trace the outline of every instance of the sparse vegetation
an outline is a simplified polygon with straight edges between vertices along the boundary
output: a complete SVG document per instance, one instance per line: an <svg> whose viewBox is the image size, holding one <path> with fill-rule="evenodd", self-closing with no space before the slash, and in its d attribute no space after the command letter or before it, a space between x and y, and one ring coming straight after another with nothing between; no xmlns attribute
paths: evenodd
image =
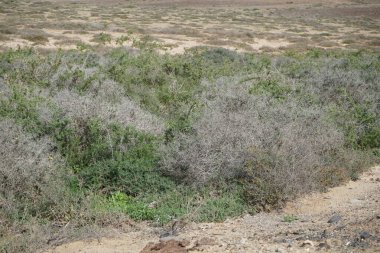
<svg viewBox="0 0 380 253"><path fill-rule="evenodd" d="M0 41L8 42L15 38L29 41L35 47L3 50L0 57L0 252L34 252L44 247L61 243L78 231L119 225L126 220L145 221L160 227L178 218L198 222L222 221L229 217L281 208L288 200L315 191L323 191L351 179L356 181L362 172L380 160L380 52L372 49L347 51L314 49L314 45L332 48L339 46L338 40L348 47L360 45L354 37L337 35L338 28L321 26L302 17L297 18L298 25L282 34L269 32L293 20L282 16L285 23L277 24L270 12L250 8L235 10L224 9L207 11L190 9L175 10L146 8L129 5L116 11L105 4L104 11L99 8L73 12L77 5L59 5L66 8L54 10L52 3L34 2L28 5L9 0L0 9L5 21L0 21ZM245 49L246 54L222 48L194 47L176 55L166 53L167 46L149 34L193 37L207 44ZM253 40L285 39L293 44L281 48L280 54L251 54ZM44 44L76 46L76 50L40 50ZM54 18L77 14L80 20L59 22ZM263 31L250 30L245 25L252 23L263 24ZM378 46L378 37L372 36L364 42L373 47ZM206 31L197 21L216 20ZM171 25L161 28L151 27L158 19ZM299 218L287 214L282 221L291 223ZM263 45L260 52L270 52L278 49ZM186 24L190 17L198 26ZM314 32L308 33L308 27L316 28ZM83 35L84 40L72 36ZM376 23L369 28L376 30Z"/></svg>
<svg viewBox="0 0 380 253"><path fill-rule="evenodd" d="M110 34L102 32L102 33L95 35L92 41L95 42L100 43L98 44L103 44L103 45L111 43L112 39L112 36Z"/></svg>
<svg viewBox="0 0 380 253"><path fill-rule="evenodd" d="M285 215L283 218L283 222L286 222L290 223L299 219L297 216L293 215Z"/></svg>

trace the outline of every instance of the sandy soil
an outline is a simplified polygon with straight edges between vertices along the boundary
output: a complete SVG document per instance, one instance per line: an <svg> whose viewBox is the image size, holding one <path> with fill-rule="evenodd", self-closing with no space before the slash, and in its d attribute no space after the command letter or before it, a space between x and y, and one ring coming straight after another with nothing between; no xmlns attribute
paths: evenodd
<svg viewBox="0 0 380 253"><path fill-rule="evenodd" d="M141 227L138 231L119 235L115 238L103 238L91 241L80 241L67 244L51 249L45 253L70 253L79 252L83 253L98 252L110 253L123 252L139 252L150 242L156 243L161 241L161 247L156 244L151 244L146 247L144 252L244 252L380 252L380 167L376 167L362 175L361 179L333 189L325 193L317 193L292 201L281 212L267 213L262 213L253 216L249 215L219 223L206 223L200 224L180 222L173 225L180 224L178 234L171 235L170 231L160 231L155 228L147 227ZM166 232L170 232L160 238Z"/></svg>

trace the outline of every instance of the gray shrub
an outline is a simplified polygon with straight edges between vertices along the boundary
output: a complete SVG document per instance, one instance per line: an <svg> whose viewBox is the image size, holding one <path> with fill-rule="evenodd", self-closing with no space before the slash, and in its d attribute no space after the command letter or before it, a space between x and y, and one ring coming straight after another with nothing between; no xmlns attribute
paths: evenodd
<svg viewBox="0 0 380 253"><path fill-rule="evenodd" d="M269 180L278 185L286 192L293 194L308 190L312 190L318 187L316 180L320 169L329 163L328 156L336 150L341 149L344 143L343 136L334 125L328 122L325 111L321 108L316 106L303 107L297 100L290 95L285 101L279 101L264 94L258 95L249 94L250 83L239 83L240 78L229 79L223 78L214 83L205 83L205 91L202 95L201 99L204 105L204 110L194 125L194 130L191 134L185 133L178 133L173 142L162 148L164 160L162 166L165 172L176 177L182 178L188 183L203 184L218 178L237 178L246 176L247 168L252 164L253 175ZM267 168L260 168L263 159L267 160Z"/></svg>

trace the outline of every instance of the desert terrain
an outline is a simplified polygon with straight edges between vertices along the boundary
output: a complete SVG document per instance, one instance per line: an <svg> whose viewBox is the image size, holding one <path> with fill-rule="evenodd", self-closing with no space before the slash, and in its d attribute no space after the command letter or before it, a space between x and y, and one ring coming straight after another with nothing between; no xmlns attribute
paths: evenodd
<svg viewBox="0 0 380 253"><path fill-rule="evenodd" d="M339 48L355 49L360 48L378 48L380 44L379 38L380 22L380 4L376 1L350 1L346 0L324 1L273 1L242 0L236 1L193 1L189 0L183 1L130 1L112 0L108 1L88 0L75 1L67 0L56 0L52 1L3 1L0 15L0 34L1 48L17 48L17 46L34 46L45 49L74 49L81 43L92 45L107 44L107 46L132 45L134 39L146 37L159 43L165 51L173 53L183 53L185 49L197 46L216 46L241 51L277 51L293 49L322 48L328 49Z"/></svg>

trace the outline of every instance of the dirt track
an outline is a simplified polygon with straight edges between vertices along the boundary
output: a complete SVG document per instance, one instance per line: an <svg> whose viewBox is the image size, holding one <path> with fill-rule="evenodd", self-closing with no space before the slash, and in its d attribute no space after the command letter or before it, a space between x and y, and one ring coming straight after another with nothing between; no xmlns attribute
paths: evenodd
<svg viewBox="0 0 380 253"><path fill-rule="evenodd" d="M156 242L160 240L164 243L171 240L183 241L184 247L177 246L170 249L166 248L161 251L144 251L148 252L275 252L380 252L380 167L375 167L372 171L363 175L361 179L355 182L350 182L343 186L333 188L329 192L307 196L290 203L279 213L262 213L254 216L246 215L240 218L228 220L223 223L186 224L177 234L160 238L159 235L165 232L149 227L135 228L138 231L120 235L116 238L104 238L92 241L79 241L60 246L45 253L72 253L76 252L89 253L101 252L105 253L128 252L140 252L148 242Z"/></svg>

